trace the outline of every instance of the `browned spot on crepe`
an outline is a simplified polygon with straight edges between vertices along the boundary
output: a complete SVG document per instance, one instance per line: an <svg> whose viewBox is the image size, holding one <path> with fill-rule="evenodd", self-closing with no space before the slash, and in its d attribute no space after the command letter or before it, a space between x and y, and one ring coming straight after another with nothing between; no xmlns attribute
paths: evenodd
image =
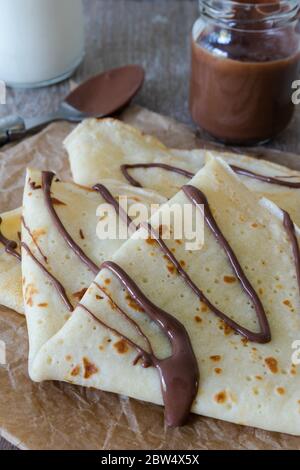
<svg viewBox="0 0 300 470"><path fill-rule="evenodd" d="M55 205L62 206L66 206L67 204L60 200L54 197L52 197L51 200L54 206Z"/></svg>
<svg viewBox="0 0 300 470"><path fill-rule="evenodd" d="M81 289L83 290L73 293L73 297L75 297L78 301L82 301L81 300L87 291L88 289L86 288Z"/></svg>
<svg viewBox="0 0 300 470"><path fill-rule="evenodd" d="M201 317L197 316L195 316L195 320L197 323L201 323L202 321Z"/></svg>
<svg viewBox="0 0 300 470"><path fill-rule="evenodd" d="M224 276L224 282L230 284L234 283L236 282L236 278L233 276Z"/></svg>
<svg viewBox="0 0 300 470"><path fill-rule="evenodd" d="M38 293L38 291L32 283L31 283L27 285L25 289L25 300L26 304L32 307L33 305L33 296Z"/></svg>
<svg viewBox="0 0 300 470"><path fill-rule="evenodd" d="M102 300L105 298L99 295L97 293L96 296L95 296L97 300Z"/></svg>
<svg viewBox="0 0 300 470"><path fill-rule="evenodd" d="M79 188L80 188L88 192L95 192L95 190L89 187L73 182L72 184L73 184Z"/></svg>
<svg viewBox="0 0 300 470"><path fill-rule="evenodd" d="M91 363L88 358L84 357L83 359L84 373L84 377L85 379L89 379L92 375L96 374L99 371L95 364Z"/></svg>
<svg viewBox="0 0 300 470"><path fill-rule="evenodd" d="M126 299L129 306L130 307L135 310L142 313L144 312L144 309L138 305L134 299L129 295L131 294L126 294Z"/></svg>
<svg viewBox="0 0 300 470"><path fill-rule="evenodd" d="M227 336L233 333L234 330L223 321L224 320L219 320L220 325L219 328L221 330L223 330L225 336Z"/></svg>
<svg viewBox="0 0 300 470"><path fill-rule="evenodd" d="M85 238L84 234L81 228L79 231L80 237L83 241Z"/></svg>
<svg viewBox="0 0 300 470"><path fill-rule="evenodd" d="M78 376L80 373L80 365L77 365L77 366L72 369L74 370L72 370L70 375L74 377Z"/></svg>
<svg viewBox="0 0 300 470"><path fill-rule="evenodd" d="M217 375L218 373L218 375L222 373L222 369L220 368L215 368L214 370Z"/></svg>
<svg viewBox="0 0 300 470"><path fill-rule="evenodd" d="M209 310L207 306L207 305L202 302L201 303L201 312L203 312L203 313L208 311Z"/></svg>
<svg viewBox="0 0 300 470"><path fill-rule="evenodd" d="M288 299L287 299L283 301L283 304L287 306L291 311L295 311L294 310L293 306L290 300Z"/></svg>
<svg viewBox="0 0 300 470"><path fill-rule="evenodd" d="M266 358L265 359L265 363L271 372L274 374L278 372L278 363L276 359L272 357L268 357Z"/></svg>
<svg viewBox="0 0 300 470"><path fill-rule="evenodd" d="M109 285L111 283L111 279L107 278L108 279L104 279L106 280L104 281L106 285Z"/></svg>
<svg viewBox="0 0 300 470"><path fill-rule="evenodd" d="M119 354L123 354L127 352L129 348L124 339L121 339L113 345L115 349L116 349Z"/></svg>
<svg viewBox="0 0 300 470"><path fill-rule="evenodd" d="M112 310L117 310L117 307L115 303L114 303L112 299L108 298L108 302Z"/></svg>
<svg viewBox="0 0 300 470"><path fill-rule="evenodd" d="M168 271L172 274L176 271L176 269L174 265L168 264L167 267Z"/></svg>
<svg viewBox="0 0 300 470"><path fill-rule="evenodd" d="M71 361L72 360L72 356L70 355L66 355L65 357L66 361Z"/></svg>
<svg viewBox="0 0 300 470"><path fill-rule="evenodd" d="M214 400L219 404L224 404L226 402L227 398L226 391L222 391L218 393L214 396Z"/></svg>
<svg viewBox="0 0 300 470"><path fill-rule="evenodd" d="M219 355L212 355L214 356L210 356L210 359L215 362L219 362L221 360L221 356Z"/></svg>
<svg viewBox="0 0 300 470"><path fill-rule="evenodd" d="M38 242L39 238L47 233L45 229L41 228L39 229L33 230L32 235L33 240L36 242Z"/></svg>
<svg viewBox="0 0 300 470"><path fill-rule="evenodd" d="M39 302L38 307L43 307L41 308L45 307L44 308L48 306L48 303L44 302L45 303L40 303Z"/></svg>
<svg viewBox="0 0 300 470"><path fill-rule="evenodd" d="M154 245L156 242L156 240L149 237L146 239L146 243L150 245Z"/></svg>
<svg viewBox="0 0 300 470"><path fill-rule="evenodd" d="M285 393L285 389L282 387L277 387L276 390L279 395L284 395Z"/></svg>

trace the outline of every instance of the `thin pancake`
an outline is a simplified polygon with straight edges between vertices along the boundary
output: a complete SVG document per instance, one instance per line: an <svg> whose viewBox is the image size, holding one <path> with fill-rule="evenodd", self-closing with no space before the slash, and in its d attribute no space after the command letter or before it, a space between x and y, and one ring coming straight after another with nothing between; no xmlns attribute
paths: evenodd
<svg viewBox="0 0 300 470"><path fill-rule="evenodd" d="M299 402L300 377L291 361L293 340L298 339L300 327L300 301L295 262L290 237L284 225L283 214L272 202L259 198L245 187L222 160L211 160L189 184L200 189L207 199L214 218L225 236L264 309L270 327L271 339L266 335L263 343L250 341L237 334L202 302L155 242L134 236L120 248L113 259L135 282L150 301L178 319L188 332L200 371L200 386L192 408L195 413L259 428L300 435ZM160 358L170 357L171 352L170 343L162 330L157 326L124 289L120 289L120 281L105 264L105 269L100 272L82 300L84 307L78 306L67 323L39 352L31 369L31 377L38 381L52 379L61 380L122 394L162 405L162 395L158 373L154 367L145 368L137 357L137 346L149 353L149 341L156 356ZM255 304L242 288L224 250L206 223L204 245L201 250L191 252L185 249L185 244L170 240L165 242L182 267L214 307L245 328L256 333L260 331ZM156 228L161 224L159 217L176 204L182 206L190 201L184 193L180 192L151 218L151 225ZM300 231L295 227L298 239Z"/></svg>
<svg viewBox="0 0 300 470"><path fill-rule="evenodd" d="M24 311L23 307L21 275L20 260L13 253L20 253L20 247L21 219L21 208L17 209L0 215L0 304L10 308L19 313L23 313ZM17 247L12 246L12 250L5 249L11 240Z"/></svg>
<svg viewBox="0 0 300 470"><path fill-rule="evenodd" d="M143 187L155 189L160 194L168 198L174 196L181 187L188 182L189 178L199 170L209 158L221 156L228 164L237 166L261 175L281 178L286 183L296 184L300 182L300 173L270 162L232 153L225 153L213 151L205 152L199 149L189 151L168 149L155 138L144 135L139 131L117 120L107 119L103 120L88 120L79 125L68 137L65 142L69 157L74 180L81 184L91 185L103 178L114 178L123 182L130 181ZM300 189L267 183L254 178L240 175L241 180L246 184L248 188L256 192L261 196L266 196L283 209L289 212L296 224L300 225L300 217L298 208L300 201ZM178 169L191 173L190 177L179 174ZM128 165L127 178L121 168ZM143 165L139 168L132 168L131 165ZM173 166L177 171L170 171ZM160 165L160 167L153 167L153 165Z"/></svg>
<svg viewBox="0 0 300 470"><path fill-rule="evenodd" d="M82 122L67 138L64 143L69 155L71 169L73 178L76 183L91 186L104 179L109 178L126 182L121 170L121 164L150 163L163 163L184 168L194 173L204 164L204 151L190 151L170 150L154 137L146 135L136 129L117 120L111 119L98 120L90 119ZM143 187L153 189L163 196L168 198L173 196L186 181L185 177L156 168L146 170L138 169L133 172Z"/></svg>
<svg viewBox="0 0 300 470"><path fill-rule="evenodd" d="M112 255L125 241L120 239L105 239L101 240L97 237L96 230L98 221L97 210L100 205L106 202L98 192L70 183L61 182L48 172L43 175L50 178L49 190L51 209L58 216L58 220L51 213L47 204L45 182L40 171L28 170L25 184L23 206L22 240L24 244L22 254L23 291L29 336L30 350L30 361L45 342L61 328L70 316L72 312L70 305L74 307L80 300L97 272L97 268L103 260L109 259ZM142 190L137 190L113 182L106 185L116 197L122 194L129 197L129 207L138 200L148 206L153 203L160 203L163 199L153 193ZM62 231L59 223L65 227L68 237ZM116 215L113 209L107 217ZM124 224L123 220L119 220L117 227Z"/></svg>

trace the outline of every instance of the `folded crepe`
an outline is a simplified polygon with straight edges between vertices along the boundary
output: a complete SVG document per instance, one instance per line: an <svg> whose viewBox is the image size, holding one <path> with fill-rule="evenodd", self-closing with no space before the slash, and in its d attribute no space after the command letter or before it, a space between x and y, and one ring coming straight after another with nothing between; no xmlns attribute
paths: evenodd
<svg viewBox="0 0 300 470"><path fill-rule="evenodd" d="M292 223L289 216L268 200L260 198L246 188L228 166L220 158L209 162L186 187L156 213L147 227L143 227L118 250L111 263L105 263L72 315L60 331L41 347L30 368L31 378L36 381L55 379L108 391L159 404L165 403L170 421L179 423L189 405L195 413L241 424L276 431L300 435L300 376L291 359L293 341L299 339L300 323L300 304L297 261L299 230ZM206 217L204 245L199 251L185 250L185 240L160 240L158 233L162 217L175 205L183 206L191 202L204 204ZM35 285L37 290L43 289L44 280L40 272L36 274ZM44 301L48 302L56 295L52 286L44 293ZM51 308L62 309L62 301L57 300ZM37 314L36 301L30 313ZM196 206L198 211L204 210L202 206ZM148 236L154 231L154 240Z"/></svg>
<svg viewBox="0 0 300 470"><path fill-rule="evenodd" d="M300 214L299 210L300 198L300 172L292 170L284 166L273 163L268 161L230 153L221 153L217 154L236 170L244 184L251 190L256 192L260 195L268 198L284 210L288 212L296 224L300 227ZM213 158L217 155L216 152L207 152L206 159Z"/></svg>
<svg viewBox="0 0 300 470"><path fill-rule="evenodd" d="M30 349L29 358L30 363L41 346L64 325L96 275L102 262L107 259L124 243L124 239L99 239L96 233L97 222L106 215L101 212L97 218L96 214L98 207L107 201L101 193L74 184L59 181L52 173L28 170L24 191L22 225L22 267L24 303L28 327ZM105 186L111 196L128 195L128 206L138 201L147 206L162 202L162 198L155 193L110 182ZM118 226L127 224L121 215L118 220ZM18 267L15 278L19 279ZM107 214L108 218L116 213Z"/></svg>
<svg viewBox="0 0 300 470"><path fill-rule="evenodd" d="M154 137L144 134L137 129L114 119L105 119L101 120L87 119L77 126L64 142L65 147L69 155L71 170L74 181L79 184L91 186L106 178L112 178L119 181L127 182L120 167L124 164L163 164L183 168L195 174L204 163L204 151L170 150ZM142 187L149 188L157 191L163 196L169 198L176 194L186 181L186 176L155 167L146 169L142 168L131 170L132 173Z"/></svg>
<svg viewBox="0 0 300 470"><path fill-rule="evenodd" d="M151 188L167 198L173 197L204 164L210 158L220 156L230 164L246 185L261 196L266 196L281 208L289 212L296 224L300 226L300 214L298 210L300 199L300 172L294 171L286 167L263 160L236 154L211 151L205 152L201 149L189 150L179 150L169 149L156 139L150 136L144 135L138 130L117 120L110 119L98 120L93 119L82 122L65 140L65 146L68 152L74 181L80 184L92 185L103 178L112 178L147 188ZM279 180L277 185L275 179Z"/></svg>
<svg viewBox="0 0 300 470"><path fill-rule="evenodd" d="M23 303L22 292L21 271L20 248L21 220L21 208L1 214L0 217L0 304L14 310L19 313L23 313Z"/></svg>

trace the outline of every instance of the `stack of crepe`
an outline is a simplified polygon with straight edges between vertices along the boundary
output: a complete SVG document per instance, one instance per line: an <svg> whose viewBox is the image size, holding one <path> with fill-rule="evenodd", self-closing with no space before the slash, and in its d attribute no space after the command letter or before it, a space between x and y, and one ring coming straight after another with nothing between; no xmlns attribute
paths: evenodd
<svg viewBox="0 0 300 470"><path fill-rule="evenodd" d="M74 183L63 182L49 172L27 171L22 209L1 215L2 251L0 257L0 302L26 315L30 347L29 374L33 381L58 380L120 394L165 406L168 424L178 425L185 422L188 411L232 422L300 436L300 382L297 368L292 359L294 342L300 339L300 276L298 195L300 190L300 173L269 162L236 155L197 150L187 151L169 149L154 138L115 120L86 120L76 128L64 142L69 155ZM146 205L159 204L160 208L126 240L98 238L96 230L99 219L98 205L105 202L112 206L108 219L117 213L119 225L129 223L118 204L120 196L126 196L131 204L138 202ZM204 215L204 243L194 251L186 249L188 239L162 239L160 220L173 207L183 207L188 203L193 205L192 219L200 212ZM19 263L20 245L22 258Z"/></svg>

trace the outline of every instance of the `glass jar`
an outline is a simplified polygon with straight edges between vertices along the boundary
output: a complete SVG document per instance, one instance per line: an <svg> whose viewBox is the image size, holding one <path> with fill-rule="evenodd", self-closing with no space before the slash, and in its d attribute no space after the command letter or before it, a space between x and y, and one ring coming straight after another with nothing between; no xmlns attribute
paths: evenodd
<svg viewBox="0 0 300 470"><path fill-rule="evenodd" d="M84 51L84 22L82 4L82 0L0 0L1 27L0 32L0 77L8 86L19 87L32 87L43 86L61 81L71 75L83 59Z"/></svg>
<svg viewBox="0 0 300 470"><path fill-rule="evenodd" d="M267 141L285 129L292 117L294 110L292 99L292 82L298 78L300 55L300 31L298 19L300 8L300 0L246 0L229 1L213 0L200 0L200 17L194 25L192 35L192 64L190 94L190 109L194 121L211 135L225 143L250 145Z"/></svg>

